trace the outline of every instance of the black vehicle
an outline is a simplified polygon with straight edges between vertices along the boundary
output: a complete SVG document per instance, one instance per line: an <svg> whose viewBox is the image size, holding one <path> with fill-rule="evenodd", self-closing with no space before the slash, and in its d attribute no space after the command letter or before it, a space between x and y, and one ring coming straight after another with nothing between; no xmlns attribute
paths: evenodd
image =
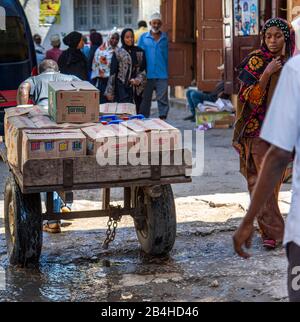
<svg viewBox="0 0 300 322"><path fill-rule="evenodd" d="M4 108L16 106L16 96L18 87L22 82L33 74L36 74L36 58L31 31L26 16L22 7L18 0L0 0L0 7L2 14L5 12L5 18L1 15L2 25L0 22L0 29L3 24L3 19L5 19L5 30L0 30L0 136L4 135L3 130Z"/></svg>

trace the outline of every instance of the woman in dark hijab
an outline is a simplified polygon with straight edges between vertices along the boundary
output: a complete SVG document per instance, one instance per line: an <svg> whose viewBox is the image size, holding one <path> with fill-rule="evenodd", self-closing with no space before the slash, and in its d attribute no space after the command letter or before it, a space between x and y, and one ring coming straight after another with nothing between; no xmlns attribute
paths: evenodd
<svg viewBox="0 0 300 322"><path fill-rule="evenodd" d="M108 100L120 103L136 103L137 113L139 113L139 109L146 82L146 61L144 52L141 48L134 45L134 31L128 28L123 30L121 36L122 48L117 48L114 53L112 59L109 79L105 94Z"/></svg>
<svg viewBox="0 0 300 322"><path fill-rule="evenodd" d="M103 43L103 38L101 34L102 33L95 32L90 35L90 39L91 45L88 58L88 72L90 76L90 74L92 70L92 66L94 57L96 51Z"/></svg>
<svg viewBox="0 0 300 322"><path fill-rule="evenodd" d="M64 44L70 48L64 51L59 58L58 63L59 68L61 73L72 75L76 76L82 80L88 80L88 75L87 62L86 58L80 49L84 46L83 38L81 33L74 31L69 34L63 38Z"/></svg>
<svg viewBox="0 0 300 322"><path fill-rule="evenodd" d="M269 105L271 101L283 66L293 53L295 44L294 31L288 22L280 18L274 18L267 21L262 31L262 43L260 48L247 56L242 62L239 67L240 71L239 78L241 84L239 94L239 103L234 134L233 144L240 156L240 170L246 179L248 184L248 188L250 195L253 193L264 158L271 146L260 138L260 134ZM278 195L280 190L281 182L280 182L269 199L266 204L257 216L258 223L264 246L269 249L275 248L283 240L284 226L284 222L278 206Z"/></svg>

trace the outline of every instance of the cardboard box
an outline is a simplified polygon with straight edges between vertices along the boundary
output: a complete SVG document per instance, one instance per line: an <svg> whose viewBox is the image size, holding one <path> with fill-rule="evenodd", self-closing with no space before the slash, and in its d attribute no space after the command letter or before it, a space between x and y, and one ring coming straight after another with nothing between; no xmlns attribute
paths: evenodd
<svg viewBox="0 0 300 322"><path fill-rule="evenodd" d="M4 126L5 133L7 131L8 121L9 118L15 116L25 116L29 118L44 115L44 116L48 115L48 112L44 109L38 106L29 105L27 106L18 106L5 109ZM54 121L53 124L55 124Z"/></svg>
<svg viewBox="0 0 300 322"><path fill-rule="evenodd" d="M101 152L105 155L117 155L124 154L128 153L131 148L136 144L137 140L137 135L132 131L120 124L107 125L98 124L91 127L82 128L81 130L87 138L87 155L96 155L98 150L101 149Z"/></svg>
<svg viewBox="0 0 300 322"><path fill-rule="evenodd" d="M132 130L139 135L140 140L141 144L140 146L141 152L160 151L165 151L179 149L182 147L182 143L181 132L176 128L167 123L162 120L158 119L154 119L138 120L135 119L122 123L127 127Z"/></svg>
<svg viewBox="0 0 300 322"><path fill-rule="evenodd" d="M88 82L84 81L78 81L74 82L49 82L49 114L56 123L78 123L99 122L99 90Z"/></svg>
<svg viewBox="0 0 300 322"><path fill-rule="evenodd" d="M136 106L135 104L127 103L118 103L117 106L116 110L116 114L121 115L125 114L130 115L136 115Z"/></svg>
<svg viewBox="0 0 300 322"><path fill-rule="evenodd" d="M7 156L9 163L15 167L19 168L21 167L22 151L22 129L33 129L38 127L45 128L53 128L58 127L56 123L50 120L46 110L37 106L16 106L18 107L5 109L4 129L5 131L5 142L7 149Z"/></svg>
<svg viewBox="0 0 300 322"><path fill-rule="evenodd" d="M41 108L37 106L25 107L27 108L19 107L6 109L4 126L5 130L5 142L7 149L7 157L10 164L17 168L21 169L22 159L22 140L23 134L22 130L39 129L57 129L61 131L71 129L78 129L82 127L94 125L94 123L76 124L65 123L63 124L57 124L49 118L48 112Z"/></svg>
<svg viewBox="0 0 300 322"><path fill-rule="evenodd" d="M105 115L115 115L113 114L120 115L135 115L136 113L136 108L135 104L127 103L106 103L104 104L100 104L99 109L100 114Z"/></svg>
<svg viewBox="0 0 300 322"><path fill-rule="evenodd" d="M8 117L14 116L27 115L27 113L30 117L34 116L43 115L48 115L48 113L47 108L41 106L35 105L18 105L18 106L5 109L5 116Z"/></svg>
<svg viewBox="0 0 300 322"><path fill-rule="evenodd" d="M104 104L100 104L99 107L99 113L102 114L112 115L116 114L117 104L118 103L106 103Z"/></svg>
<svg viewBox="0 0 300 322"><path fill-rule="evenodd" d="M74 130L43 129L37 129L33 130L23 130L22 141L22 167L26 161L30 159L42 159L63 158L83 156L86 155L86 138L83 134L80 129Z"/></svg>
<svg viewBox="0 0 300 322"><path fill-rule="evenodd" d="M234 113L226 112L202 112L196 111L196 126L202 125L205 124L211 124L212 128L228 128L233 126L235 121L235 117Z"/></svg>
<svg viewBox="0 0 300 322"><path fill-rule="evenodd" d="M12 116L5 119L5 142L7 149L7 158L9 163L16 168L20 168L21 164L22 152L22 129L31 129L36 128L34 124L30 119L25 116Z"/></svg>

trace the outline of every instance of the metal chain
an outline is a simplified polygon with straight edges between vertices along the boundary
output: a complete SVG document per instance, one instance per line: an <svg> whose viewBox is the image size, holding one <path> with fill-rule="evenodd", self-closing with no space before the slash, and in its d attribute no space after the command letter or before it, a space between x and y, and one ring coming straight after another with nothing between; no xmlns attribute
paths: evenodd
<svg viewBox="0 0 300 322"><path fill-rule="evenodd" d="M106 238L103 244L102 248L104 249L108 249L109 244L114 241L116 235L116 231L118 224L118 223L121 219L121 217L117 217L113 218L112 216L109 216L109 219L107 223L108 228L107 229L106 234Z"/></svg>

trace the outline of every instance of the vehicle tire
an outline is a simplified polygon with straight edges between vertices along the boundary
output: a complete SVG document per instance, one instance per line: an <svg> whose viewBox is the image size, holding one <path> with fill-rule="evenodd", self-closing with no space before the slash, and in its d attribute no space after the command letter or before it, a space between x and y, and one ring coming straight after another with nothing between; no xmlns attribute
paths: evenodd
<svg viewBox="0 0 300 322"><path fill-rule="evenodd" d="M12 174L10 174L6 182L4 196L4 211L5 231L8 255L10 263L13 265L24 267L38 264L42 247L42 217L41 198L39 193L31 194L22 194L22 193Z"/></svg>
<svg viewBox="0 0 300 322"><path fill-rule="evenodd" d="M159 197L152 197L147 193L146 193L144 188L137 188L135 195L135 204L140 209L143 216L140 220L135 220L135 227L138 239L142 249L147 254L155 256L162 256L168 254L172 249L174 245L176 236L176 214L174 198L171 185L163 185L161 188L161 193Z"/></svg>

